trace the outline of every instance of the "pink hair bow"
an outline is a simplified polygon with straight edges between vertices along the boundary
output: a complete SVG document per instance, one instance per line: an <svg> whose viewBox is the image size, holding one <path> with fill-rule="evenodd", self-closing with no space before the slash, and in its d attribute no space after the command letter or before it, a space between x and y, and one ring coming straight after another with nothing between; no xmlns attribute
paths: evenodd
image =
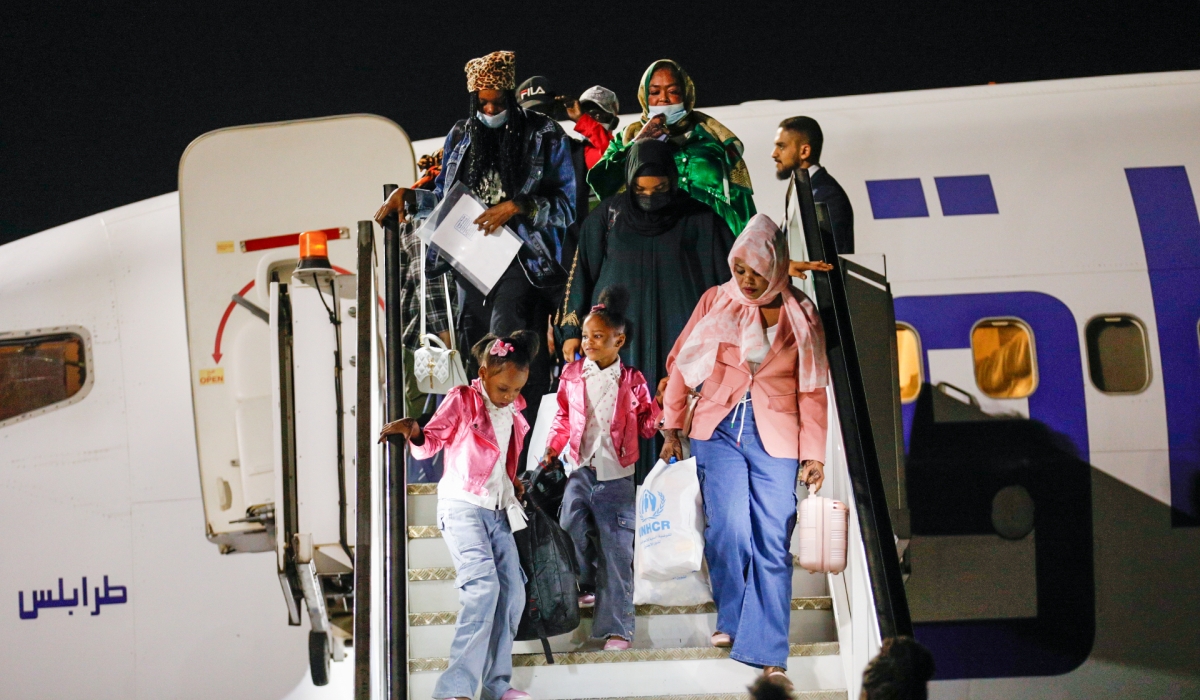
<svg viewBox="0 0 1200 700"><path fill-rule="evenodd" d="M490 356L491 355L502 357L506 356L510 352L516 351L513 345L502 340L497 340L493 345L489 351Z"/></svg>
<svg viewBox="0 0 1200 700"><path fill-rule="evenodd" d="M591 307L590 313L595 313L602 310L606 309L606 305L601 303L602 304L597 304Z"/></svg>

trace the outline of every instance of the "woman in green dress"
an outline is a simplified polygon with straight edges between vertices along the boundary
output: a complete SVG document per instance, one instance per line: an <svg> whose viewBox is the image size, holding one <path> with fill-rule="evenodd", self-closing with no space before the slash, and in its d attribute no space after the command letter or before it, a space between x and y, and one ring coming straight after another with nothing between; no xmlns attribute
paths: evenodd
<svg viewBox="0 0 1200 700"><path fill-rule="evenodd" d="M675 148L674 156L679 176L679 188L711 208L723 218L736 237L756 211L749 172L742 158L744 146L731 131L715 119L694 109L695 88L688 74L675 61L663 59L651 64L642 77L638 97L643 110L642 119L630 125L619 138L614 138L603 158L588 173L587 182L602 200L617 193L625 183L626 161L632 144L645 140L665 140Z"/></svg>
<svg viewBox="0 0 1200 700"><path fill-rule="evenodd" d="M565 360L572 361L580 346L580 322L599 299L602 289L622 284L630 293L626 344L621 351L622 362L641 371L653 389L666 375L665 360L705 290L731 279L727 260L734 236L722 217L681 189L672 146L654 139L636 142L625 154L625 191L602 202L583 223L577 255L572 267L560 323ZM658 451L655 441L644 441L635 479L639 484L656 462Z"/></svg>

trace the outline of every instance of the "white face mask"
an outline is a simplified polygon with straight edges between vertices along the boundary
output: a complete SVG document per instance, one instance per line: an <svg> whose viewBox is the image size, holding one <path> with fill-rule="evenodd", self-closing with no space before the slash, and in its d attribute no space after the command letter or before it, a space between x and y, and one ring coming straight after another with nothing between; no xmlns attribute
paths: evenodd
<svg viewBox="0 0 1200 700"><path fill-rule="evenodd" d="M661 105L653 105L648 107L649 116L652 117L662 114L665 118L666 124L670 125L678 122L686 116L687 112L686 106L682 103L677 104Z"/></svg>
<svg viewBox="0 0 1200 700"><path fill-rule="evenodd" d="M487 115L481 111L477 111L476 118L482 123L489 128L494 129L502 127L507 121L509 116L506 110L495 115Z"/></svg>

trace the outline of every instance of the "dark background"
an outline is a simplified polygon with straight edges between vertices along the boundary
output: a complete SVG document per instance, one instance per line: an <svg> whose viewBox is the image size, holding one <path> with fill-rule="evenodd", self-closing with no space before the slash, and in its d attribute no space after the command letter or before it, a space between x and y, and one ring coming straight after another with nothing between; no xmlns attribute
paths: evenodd
<svg viewBox="0 0 1200 700"><path fill-rule="evenodd" d="M636 109L635 83L654 58L675 57L693 74L700 107L763 99L789 99L1087 76L1200 68L1200 1L1145 0L861 3L857 2L603 3L469 2L342 3L326 8L256 2L73 6L24 2L32 7L0 10L0 243L111 208L175 190L178 160L190 140L212 129L234 125L359 112L382 114L402 125L414 139L443 135L467 110L463 64L469 59L500 48L517 51L519 80L538 73L551 77L559 91L575 94L596 82L617 91L625 113Z"/></svg>

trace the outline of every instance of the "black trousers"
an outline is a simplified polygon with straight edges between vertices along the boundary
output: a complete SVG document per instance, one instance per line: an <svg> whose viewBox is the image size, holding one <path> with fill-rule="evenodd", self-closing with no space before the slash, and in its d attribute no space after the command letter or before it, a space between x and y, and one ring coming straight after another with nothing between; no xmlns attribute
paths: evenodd
<svg viewBox="0 0 1200 700"><path fill-rule="evenodd" d="M538 333L539 349L531 364L529 378L522 392L527 405L524 414L531 427L536 419L542 396L549 392L554 364L546 347L546 334L553 309L553 300L556 289L539 289L530 283L518 260L514 259L486 297L467 280L456 278L461 312L460 322L464 348L471 348L489 332L502 337L523 329ZM468 357L467 369L469 379L478 376L478 366L472 357ZM523 470L527 452L527 444L523 449L518 471Z"/></svg>

